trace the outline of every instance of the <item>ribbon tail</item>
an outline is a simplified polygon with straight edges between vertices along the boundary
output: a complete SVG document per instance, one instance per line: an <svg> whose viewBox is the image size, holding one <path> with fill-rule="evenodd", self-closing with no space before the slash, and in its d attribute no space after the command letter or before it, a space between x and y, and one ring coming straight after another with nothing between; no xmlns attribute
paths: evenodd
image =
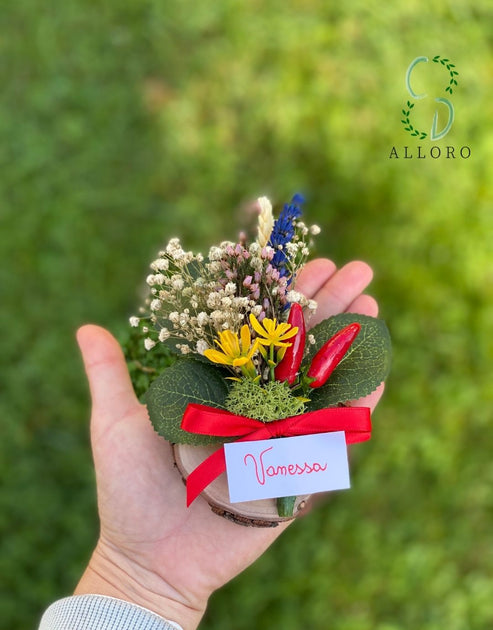
<svg viewBox="0 0 493 630"><path fill-rule="evenodd" d="M361 431L357 432L351 431L346 431L345 434L346 444L352 444L369 440L371 439L371 431Z"/></svg>
<svg viewBox="0 0 493 630"><path fill-rule="evenodd" d="M187 508L195 500L204 489L222 473L226 471L226 463L225 459L224 448L221 447L207 458L189 474L186 482L187 496Z"/></svg>

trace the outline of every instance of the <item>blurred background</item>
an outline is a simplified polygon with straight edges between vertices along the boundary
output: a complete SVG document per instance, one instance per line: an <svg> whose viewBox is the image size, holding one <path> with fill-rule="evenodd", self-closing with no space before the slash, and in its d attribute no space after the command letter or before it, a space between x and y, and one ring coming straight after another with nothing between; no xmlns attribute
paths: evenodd
<svg viewBox="0 0 493 630"><path fill-rule="evenodd" d="M1 324L0 471L0 617L8 630L36 627L41 611L54 599L72 592L98 536L94 483L88 436L89 398L74 333L81 323L96 322L123 336L150 261L169 236L180 235L187 247L202 251L222 238L236 238L243 206L260 195L269 195L278 208L298 190L307 195L305 221L322 226L316 254L333 258L339 266L352 259L365 259L375 268L372 288L393 336L394 362L385 397L375 414L372 442L353 447L352 491L337 493L306 518L296 522L263 558L212 598L203 630L283 628L287 630L456 630L493 628L493 454L492 411L493 260L492 5L490 0L409 0L403 4L357 0L347 3L318 0L218 0L212 4L180 0L2 1L0 24L0 320ZM435 143L411 137L403 128L401 111L409 98L404 79L409 63L420 55L447 57L459 73L452 98L456 121L445 139ZM414 73L418 92L423 81L430 96L445 96L447 70L430 62ZM414 102L414 126L430 133L432 98ZM444 159L445 146L470 147L470 159ZM434 143L443 150L439 160L428 154ZM419 144L426 159L415 159ZM388 158L394 146L399 158Z"/></svg>

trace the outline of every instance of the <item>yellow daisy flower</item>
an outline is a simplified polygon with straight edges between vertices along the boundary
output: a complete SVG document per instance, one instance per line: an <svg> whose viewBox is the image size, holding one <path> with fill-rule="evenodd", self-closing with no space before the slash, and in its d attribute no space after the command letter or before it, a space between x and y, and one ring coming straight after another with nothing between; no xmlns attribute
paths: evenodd
<svg viewBox="0 0 493 630"><path fill-rule="evenodd" d="M251 360L256 351L258 346L257 342L252 343L250 329L245 323L240 330L240 339L237 333L233 333L230 329L218 333L220 340L215 340L221 351L214 349L208 349L204 351L204 355L213 362L234 367L244 368L250 373L255 370L253 363Z"/></svg>
<svg viewBox="0 0 493 630"><path fill-rule="evenodd" d="M286 342L298 333L298 327L294 327L290 324L286 323L281 323L277 324L277 319L264 318L261 324L253 314L250 314L250 322L257 335L257 342L265 346L289 347L293 342Z"/></svg>

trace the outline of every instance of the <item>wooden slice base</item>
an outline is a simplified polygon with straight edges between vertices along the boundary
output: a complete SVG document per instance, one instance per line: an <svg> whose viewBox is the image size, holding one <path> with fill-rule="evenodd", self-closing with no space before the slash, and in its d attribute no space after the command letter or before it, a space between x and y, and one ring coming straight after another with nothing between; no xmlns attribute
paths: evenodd
<svg viewBox="0 0 493 630"><path fill-rule="evenodd" d="M277 499L268 499L230 504L226 474L222 474L203 491L202 495L208 502L213 512L238 524L255 527L276 527L282 522L290 521L299 516L306 510L309 495L297 497L294 508L294 515L290 517L279 517L277 510ZM200 447L181 444L174 444L173 449L175 463L184 481L196 467L218 448L217 446L208 447L204 446Z"/></svg>

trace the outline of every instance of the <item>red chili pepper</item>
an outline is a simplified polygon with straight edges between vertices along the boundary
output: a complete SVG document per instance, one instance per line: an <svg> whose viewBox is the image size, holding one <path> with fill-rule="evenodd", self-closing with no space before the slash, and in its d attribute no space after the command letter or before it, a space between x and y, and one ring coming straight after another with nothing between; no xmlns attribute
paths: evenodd
<svg viewBox="0 0 493 630"><path fill-rule="evenodd" d="M293 384L296 378L304 353L305 341L306 333L302 307L297 303L293 303L290 310L288 318L288 323L294 327L298 327L298 332L292 340L292 344L287 348L283 358L279 364L275 367L275 379L279 381L287 381L289 385Z"/></svg>
<svg viewBox="0 0 493 630"><path fill-rule="evenodd" d="M318 388L325 384L331 374L342 359L360 331L361 327L360 323L354 322L339 331L324 344L314 357L307 373L307 377L316 379L309 383L309 387Z"/></svg>

